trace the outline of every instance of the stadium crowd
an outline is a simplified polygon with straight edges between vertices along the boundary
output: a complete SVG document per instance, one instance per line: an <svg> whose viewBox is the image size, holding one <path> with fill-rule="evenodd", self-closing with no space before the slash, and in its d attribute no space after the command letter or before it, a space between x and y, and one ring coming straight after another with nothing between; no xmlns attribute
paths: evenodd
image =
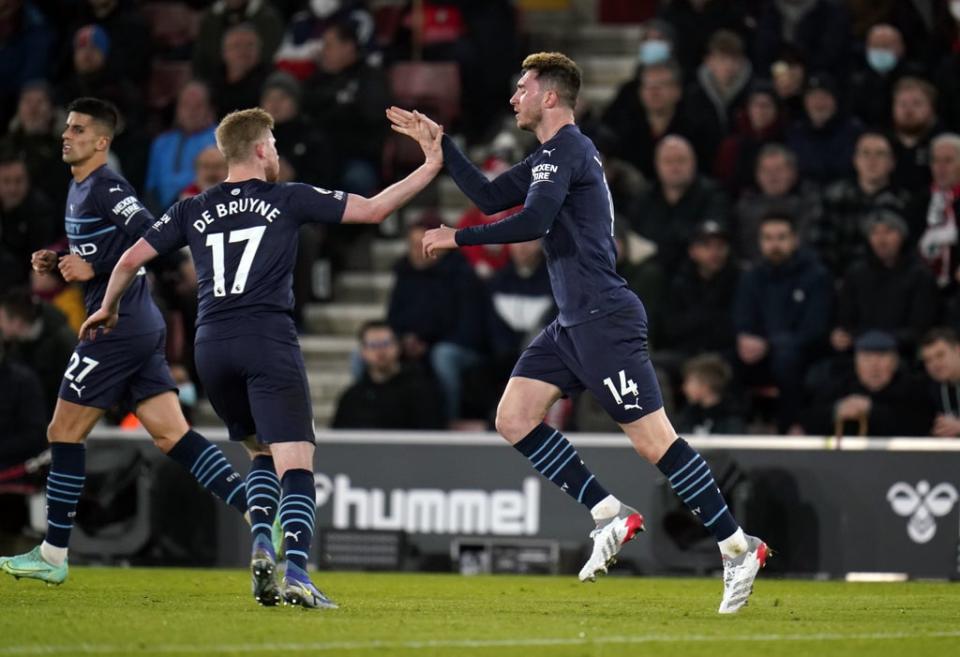
<svg viewBox="0 0 960 657"><path fill-rule="evenodd" d="M914 0L671 0L648 4L634 75L620 86L607 106L579 105L579 125L603 153L617 219L615 234L620 272L648 308L650 347L669 409L683 433L782 433L960 436L960 1ZM64 107L73 98L90 95L114 101L124 118L111 165L122 172L157 216L175 201L218 184L227 171L213 139L216 121L232 110L259 105L274 115L282 178L368 195L401 175L409 157L387 128L383 108L404 100L403 63L413 59L454 63L463 90L455 108L443 96L419 108L441 118L493 177L524 156L533 143L513 128L507 101L525 45L522 10L508 0L425 2L416 18L412 2L341 0L230 0L181 2L109 0L0 0L0 209L0 422L8 429L0 443L0 467L21 461L43 445L43 424L30 409L50 409L85 312L77 287L30 271L30 253L41 248L65 249L63 213L70 175L59 154ZM537 243L465 248L433 260L422 257L419 238L443 219L439 208L428 208L406 223L408 253L394 266L395 283L382 320L366 323L360 333L354 383L338 400L334 428L431 428L473 426L463 420L489 421L510 368L525 344L555 314L544 259ZM196 404L192 350L197 280L188 255L178 254L152 266L153 290L168 319L168 360L177 367L184 406ZM316 260L357 269L369 231L304 227L295 282L299 325L305 303L326 295L313 285ZM593 399L563 400L551 412L551 424L570 431L612 429ZM489 218L473 207L457 220L460 227L494 221L515 210Z"/></svg>

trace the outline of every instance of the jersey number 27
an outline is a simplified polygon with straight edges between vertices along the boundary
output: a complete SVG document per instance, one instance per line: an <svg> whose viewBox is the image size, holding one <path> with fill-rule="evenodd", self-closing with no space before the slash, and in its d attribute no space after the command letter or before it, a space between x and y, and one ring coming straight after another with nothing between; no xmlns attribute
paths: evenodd
<svg viewBox="0 0 960 657"><path fill-rule="evenodd" d="M265 226L249 227L228 232L228 243L246 242L230 291L232 295L243 293L258 248L266 228ZM212 248L212 260L214 276L214 296L219 297L226 296L224 233L207 234L206 245Z"/></svg>

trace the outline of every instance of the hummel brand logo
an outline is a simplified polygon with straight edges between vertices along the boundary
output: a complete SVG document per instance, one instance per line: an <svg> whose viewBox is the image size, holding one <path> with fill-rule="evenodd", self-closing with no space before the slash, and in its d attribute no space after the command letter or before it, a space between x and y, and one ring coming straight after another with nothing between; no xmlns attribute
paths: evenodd
<svg viewBox="0 0 960 657"><path fill-rule="evenodd" d="M251 505L249 509L252 513L258 509L264 513L269 513L271 507L267 506L265 506Z"/></svg>
<svg viewBox="0 0 960 657"><path fill-rule="evenodd" d="M300 530L296 532L286 531L284 535L284 538L292 537L295 541L299 542L299 535L304 530Z"/></svg>
<svg viewBox="0 0 960 657"><path fill-rule="evenodd" d="M108 189L108 192L112 193L113 192L122 192L123 190L121 186L117 185Z"/></svg>
<svg viewBox="0 0 960 657"><path fill-rule="evenodd" d="M82 398L82 391L85 389L86 385L78 387L73 383L69 383L69 387L73 389L77 392L78 397Z"/></svg>
<svg viewBox="0 0 960 657"><path fill-rule="evenodd" d="M555 148L553 149L543 149L542 152L548 156L552 156L552 153L557 149Z"/></svg>
<svg viewBox="0 0 960 657"><path fill-rule="evenodd" d="M890 487L887 494L887 500L896 514L910 519L907 525L907 535L916 543L922 544L931 541L936 534L937 526L935 518L945 516L950 513L960 496L956 488L951 483L943 482L931 487L928 481L922 480L914 487L905 482L897 482Z"/></svg>

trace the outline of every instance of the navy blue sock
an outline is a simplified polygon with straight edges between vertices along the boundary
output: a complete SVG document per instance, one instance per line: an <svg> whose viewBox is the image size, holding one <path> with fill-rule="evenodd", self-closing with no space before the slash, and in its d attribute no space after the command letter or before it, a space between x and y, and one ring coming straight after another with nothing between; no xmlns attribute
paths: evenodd
<svg viewBox="0 0 960 657"><path fill-rule="evenodd" d="M281 480L282 494L279 513L281 525L284 532L284 542L286 557L289 561L305 571L315 524L316 509L314 476L311 471L303 469L293 469L285 472Z"/></svg>
<svg viewBox="0 0 960 657"><path fill-rule="evenodd" d="M238 510L241 514L247 512L247 501L244 492L245 484L242 478L228 462L219 448L195 431L189 430L174 446L167 455L190 472L202 486L225 502Z"/></svg>
<svg viewBox="0 0 960 657"><path fill-rule="evenodd" d="M586 467L573 446L560 432L541 422L533 431L513 446L527 458L539 473L554 483L578 502L590 509L609 495L596 478Z"/></svg>
<svg viewBox="0 0 960 657"><path fill-rule="evenodd" d="M246 486L247 504L250 516L252 534L254 539L259 535L264 535L269 542L271 538L272 527L277 513L281 494L281 485L276 473L273 458L269 455L259 455L253 458L250 471L246 480Z"/></svg>
<svg viewBox="0 0 960 657"><path fill-rule="evenodd" d="M706 462L684 439L678 437L657 464L658 469L666 476L675 492L719 542L729 537L736 532L739 526L729 510Z"/></svg>
<svg viewBox="0 0 960 657"><path fill-rule="evenodd" d="M47 526L46 542L55 547L67 548L76 512L76 508L85 479L85 447L83 443L51 443L51 463L47 485Z"/></svg>

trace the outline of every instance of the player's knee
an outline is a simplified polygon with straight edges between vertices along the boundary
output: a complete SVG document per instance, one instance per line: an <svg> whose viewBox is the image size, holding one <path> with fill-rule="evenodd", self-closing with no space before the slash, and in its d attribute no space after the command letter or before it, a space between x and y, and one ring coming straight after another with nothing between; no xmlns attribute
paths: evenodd
<svg viewBox="0 0 960 657"><path fill-rule="evenodd" d="M81 435L77 435L76 431L71 431L71 428L65 423L59 422L55 419L48 424L47 431L47 440L49 444L58 443L77 443L82 442L85 436Z"/></svg>
<svg viewBox="0 0 960 657"><path fill-rule="evenodd" d="M501 405L497 410L495 425L497 432L512 444L519 442L537 426L538 421L530 417L525 413L518 409L514 409L507 406Z"/></svg>
<svg viewBox="0 0 960 657"><path fill-rule="evenodd" d="M168 428L160 428L152 427L150 433L152 439L155 445L162 453L167 454L183 437L187 431L180 431L179 428L172 427Z"/></svg>

